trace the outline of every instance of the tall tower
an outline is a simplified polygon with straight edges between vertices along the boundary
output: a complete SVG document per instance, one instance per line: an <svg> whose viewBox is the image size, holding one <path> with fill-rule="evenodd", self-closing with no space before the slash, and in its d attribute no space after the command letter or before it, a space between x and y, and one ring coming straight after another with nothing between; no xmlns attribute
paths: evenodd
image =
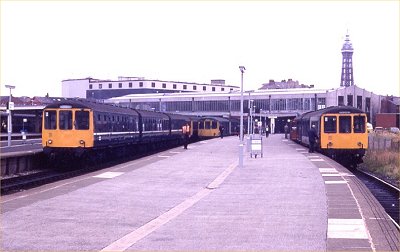
<svg viewBox="0 0 400 252"><path fill-rule="evenodd" d="M353 66L352 62L353 48L349 38L349 34L346 34L346 38L341 51L343 56L342 62L342 66L341 81L340 86L350 86L354 85L353 74Z"/></svg>

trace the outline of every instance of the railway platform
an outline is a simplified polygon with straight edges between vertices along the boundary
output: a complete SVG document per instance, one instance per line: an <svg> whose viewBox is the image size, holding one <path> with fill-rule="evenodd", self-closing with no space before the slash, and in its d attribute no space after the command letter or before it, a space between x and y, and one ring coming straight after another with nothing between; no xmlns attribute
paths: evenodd
<svg viewBox="0 0 400 252"><path fill-rule="evenodd" d="M315 251L399 251L399 232L389 219L383 209L364 185L345 168L319 153L308 153L307 149L288 140L282 135L271 135L263 141L263 157L251 158L249 153L245 151L244 168L238 168L239 141L237 137L226 137L189 144L187 151L181 147L77 177L6 196L1 197L1 247L3 251L14 250L73 250L110 251L141 250L184 251L203 250L230 251L234 250Z"/></svg>

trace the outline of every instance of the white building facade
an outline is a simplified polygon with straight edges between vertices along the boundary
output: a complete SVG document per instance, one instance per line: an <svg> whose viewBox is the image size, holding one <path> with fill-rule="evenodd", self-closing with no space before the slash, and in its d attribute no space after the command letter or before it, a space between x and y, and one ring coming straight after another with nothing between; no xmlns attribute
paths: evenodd
<svg viewBox="0 0 400 252"><path fill-rule="evenodd" d="M131 94L162 93L194 92L206 93L210 92L227 93L239 90L239 87L230 85L226 85L224 80L211 80L211 84L202 84L191 82L164 81L158 80L146 79L142 77L119 77L118 80L101 80L88 77L83 79L68 79L62 81L62 97L71 98L106 99L113 97L118 97Z"/></svg>

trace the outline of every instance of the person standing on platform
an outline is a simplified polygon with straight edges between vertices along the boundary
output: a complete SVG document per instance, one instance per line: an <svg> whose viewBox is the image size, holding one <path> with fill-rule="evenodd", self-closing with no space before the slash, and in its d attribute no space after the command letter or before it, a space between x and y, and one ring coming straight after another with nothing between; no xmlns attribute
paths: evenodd
<svg viewBox="0 0 400 252"><path fill-rule="evenodd" d="M224 127L221 125L220 124L219 129L221 140L223 137Z"/></svg>
<svg viewBox="0 0 400 252"><path fill-rule="evenodd" d="M184 149L187 149L187 147L189 143L190 132L190 128L189 123L187 123L182 127L183 141L184 145Z"/></svg>
<svg viewBox="0 0 400 252"><path fill-rule="evenodd" d="M269 131L269 127L270 126L266 125L266 137L268 137L270 132Z"/></svg>
<svg viewBox="0 0 400 252"><path fill-rule="evenodd" d="M286 123L284 127L285 139L288 139L289 128L287 124Z"/></svg>
<svg viewBox="0 0 400 252"><path fill-rule="evenodd" d="M320 139L319 138L317 134L316 128L314 127L316 127L313 123L312 125L309 131L308 130L309 144L309 153L313 153L315 151L315 147L316 139Z"/></svg>

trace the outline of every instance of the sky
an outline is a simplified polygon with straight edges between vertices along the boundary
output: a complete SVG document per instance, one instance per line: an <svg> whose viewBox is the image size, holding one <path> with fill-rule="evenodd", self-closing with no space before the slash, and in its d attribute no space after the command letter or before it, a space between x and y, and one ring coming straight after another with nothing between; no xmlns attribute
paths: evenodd
<svg viewBox="0 0 400 252"><path fill-rule="evenodd" d="M14 85L13 96L61 96L61 80L90 77L94 78L117 80L119 76L132 76L158 80L209 83L214 79L224 79L228 85L240 86L241 76L239 65L245 66L244 90L256 90L271 79L277 81L292 79L308 85L312 84L317 88L335 88L340 86L341 66L342 57L341 50L347 31L354 48L353 65L355 85L377 94L400 96L399 67L399 25L400 1L203 1L19 1L1 0L1 9L1 68L0 73L1 95L8 95L9 91L4 85Z"/></svg>

